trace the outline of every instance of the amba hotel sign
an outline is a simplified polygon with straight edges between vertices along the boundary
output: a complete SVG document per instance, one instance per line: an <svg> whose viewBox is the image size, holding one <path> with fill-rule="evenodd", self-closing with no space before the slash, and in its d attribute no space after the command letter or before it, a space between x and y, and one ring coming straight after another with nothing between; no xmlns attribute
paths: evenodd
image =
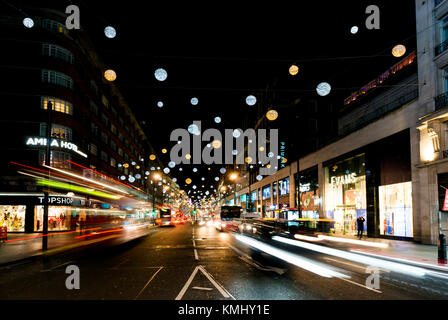
<svg viewBox="0 0 448 320"><path fill-rule="evenodd" d="M53 148L57 148L70 150L77 153L82 156L86 158L87 158L87 154L81 152L76 144L66 141L58 139L51 139L50 147ZM47 140L46 138L38 137L29 137L26 141L26 145L29 146L46 146L47 144Z"/></svg>

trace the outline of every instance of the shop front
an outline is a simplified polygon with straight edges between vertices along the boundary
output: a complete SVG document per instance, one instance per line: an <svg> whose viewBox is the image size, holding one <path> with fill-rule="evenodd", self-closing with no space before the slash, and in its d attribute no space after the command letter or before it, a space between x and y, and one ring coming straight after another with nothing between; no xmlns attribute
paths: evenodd
<svg viewBox="0 0 448 320"><path fill-rule="evenodd" d="M271 202L271 186L269 185L262 187L262 208L264 215L264 217L268 218L272 218L274 217L273 208L271 208L272 203Z"/></svg>
<svg viewBox="0 0 448 320"><path fill-rule="evenodd" d="M357 231L356 219L362 216L367 221L366 179L365 160L365 154L363 153L338 162L325 166L325 212L326 218L332 220L330 227L330 231L336 234L351 235L356 235ZM365 232L367 229L367 223L363 223Z"/></svg>
<svg viewBox="0 0 448 320"><path fill-rule="evenodd" d="M302 172L296 177L296 192L300 207L301 219L318 219L320 212L320 205L321 201L320 197L318 181L318 170L317 166Z"/></svg>
<svg viewBox="0 0 448 320"><path fill-rule="evenodd" d="M289 187L290 189L289 177L284 178L278 181L278 207L280 210L285 208L289 208L290 206L290 199L289 194L290 192Z"/></svg>
<svg viewBox="0 0 448 320"><path fill-rule="evenodd" d="M7 227L8 232L24 232L25 230L26 205L0 205L0 227Z"/></svg>

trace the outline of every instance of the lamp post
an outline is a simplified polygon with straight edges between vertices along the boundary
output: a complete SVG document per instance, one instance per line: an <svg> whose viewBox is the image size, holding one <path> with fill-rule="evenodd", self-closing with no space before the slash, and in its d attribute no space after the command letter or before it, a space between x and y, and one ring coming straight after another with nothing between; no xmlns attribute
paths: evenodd
<svg viewBox="0 0 448 320"><path fill-rule="evenodd" d="M43 223L42 236L42 250L45 251L48 249L48 237L46 236L48 233L48 221L49 199L49 195L48 190L44 190L44 204ZM47 110L48 116L47 121L46 144L46 150L45 165L50 167L51 145L51 138L52 116L52 105L51 101L48 101L47 106ZM48 167L48 180L50 177L50 170Z"/></svg>

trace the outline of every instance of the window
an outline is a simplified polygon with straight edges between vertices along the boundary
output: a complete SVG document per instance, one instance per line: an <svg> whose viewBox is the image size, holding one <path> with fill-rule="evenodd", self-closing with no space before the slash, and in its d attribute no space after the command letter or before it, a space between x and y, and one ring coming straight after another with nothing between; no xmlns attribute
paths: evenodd
<svg viewBox="0 0 448 320"><path fill-rule="evenodd" d="M103 105L107 108L109 107L109 102L107 98L103 95L102 96L102 101Z"/></svg>
<svg viewBox="0 0 448 320"><path fill-rule="evenodd" d="M59 22L53 20L47 19L43 19L42 22L42 27L53 32L56 32L61 33L66 35L68 34L68 30L65 26L65 25Z"/></svg>
<svg viewBox="0 0 448 320"><path fill-rule="evenodd" d="M70 103L64 100L52 97L41 97L41 108L47 110L48 101L52 103L52 110L59 112L65 113L71 115L73 114L73 105Z"/></svg>
<svg viewBox="0 0 448 320"><path fill-rule="evenodd" d="M42 46L42 54L43 56L54 57L61 59L69 63L73 64L74 62L74 57L72 53L68 50L64 48L54 44L43 43Z"/></svg>
<svg viewBox="0 0 448 320"><path fill-rule="evenodd" d="M262 190L262 198L263 200L270 199L271 195L271 189L270 185L263 187Z"/></svg>
<svg viewBox="0 0 448 320"><path fill-rule="evenodd" d="M95 136L99 135L98 134L98 127L95 123L91 123L91 133Z"/></svg>
<svg viewBox="0 0 448 320"><path fill-rule="evenodd" d="M101 120L106 127L110 126L109 125L109 120L105 114L103 113L102 112L101 119Z"/></svg>
<svg viewBox="0 0 448 320"><path fill-rule="evenodd" d="M72 139L72 129L67 127L56 124L52 124L51 129L51 134L52 138L61 139L71 141ZM40 126L40 136L46 137L47 133L47 127L46 123L41 123Z"/></svg>
<svg viewBox="0 0 448 320"><path fill-rule="evenodd" d="M117 151L117 146L115 142L111 139L110 142L110 146L112 150Z"/></svg>
<svg viewBox="0 0 448 320"><path fill-rule="evenodd" d="M116 135L117 133L117 129L112 123L111 125L111 132Z"/></svg>
<svg viewBox="0 0 448 320"><path fill-rule="evenodd" d="M122 158L124 154L122 149L120 148L118 148L118 153Z"/></svg>
<svg viewBox="0 0 448 320"><path fill-rule="evenodd" d="M104 162L108 162L108 156L106 152L102 151L101 152L101 160L106 161Z"/></svg>
<svg viewBox="0 0 448 320"><path fill-rule="evenodd" d="M116 160L114 158L110 158L110 166L115 167L116 167Z"/></svg>
<svg viewBox="0 0 448 320"><path fill-rule="evenodd" d="M90 111L96 115L98 115L99 111L98 113L98 106L92 101L90 101Z"/></svg>
<svg viewBox="0 0 448 320"><path fill-rule="evenodd" d="M108 137L106 133L102 132L101 133L101 139L103 143L107 144L108 142Z"/></svg>
<svg viewBox="0 0 448 320"><path fill-rule="evenodd" d="M278 181L278 186L279 196L283 196L289 194L289 177Z"/></svg>
<svg viewBox="0 0 448 320"><path fill-rule="evenodd" d="M89 147L90 153L96 156L98 155L98 149L96 145L94 144L90 144Z"/></svg>
<svg viewBox="0 0 448 320"><path fill-rule="evenodd" d="M63 86L64 87L71 89L73 89L73 79L67 75L64 74L56 71L46 70L42 70L42 82L45 82Z"/></svg>
<svg viewBox="0 0 448 320"><path fill-rule="evenodd" d="M66 160L71 160L71 154L64 152L58 151L54 151L52 150L50 154L50 166L52 166L58 168L63 168L70 169L70 162ZM45 164L46 151L41 150L39 153L39 161L42 165Z"/></svg>

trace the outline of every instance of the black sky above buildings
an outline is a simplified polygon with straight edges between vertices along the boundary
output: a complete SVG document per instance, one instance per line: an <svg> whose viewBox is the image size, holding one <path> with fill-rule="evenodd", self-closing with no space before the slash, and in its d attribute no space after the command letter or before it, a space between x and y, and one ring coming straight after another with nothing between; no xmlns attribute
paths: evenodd
<svg viewBox="0 0 448 320"><path fill-rule="evenodd" d="M245 98L249 95L261 96L268 86L272 88L270 104L288 104L297 99L316 98L342 107L344 99L367 82L375 78L399 60L391 55L391 48L397 44L404 44L410 53L415 47L415 7L413 0L399 1L271 1L267 2L255 1L181 1L96 1L42 1L42 5L64 11L67 4L77 4L81 10L81 26L92 38L100 56L109 67L117 72L118 77L115 83L123 93L165 165L169 162L169 153L164 155L159 151L163 148L170 150L174 143L169 140L171 131L176 128L186 128L195 120L201 120L205 129L209 127L224 128L243 128L243 119L256 119L255 107L246 106ZM213 182L221 166L213 167L212 173L204 166L198 166L199 172L193 174L191 164L181 172L175 169L171 171L183 189L185 178L207 176L206 186ZM366 7L373 4L380 8L380 30L366 30ZM320 98L315 91L316 85L324 81L329 82L333 89L328 97ZM168 71L168 79L161 83L155 79L154 72L160 66ZM109 24L117 30L117 37L113 39L105 38L103 30ZM287 71L292 63L299 65L300 73L293 78ZM294 128L282 127L278 120L280 135L294 135ZM189 104L192 97L200 99L197 107ZM359 26L358 34L349 33L352 26ZM219 126L212 121L218 115L223 121ZM165 104L162 108L156 107L159 100ZM24 1L8 1L20 6Z"/></svg>

